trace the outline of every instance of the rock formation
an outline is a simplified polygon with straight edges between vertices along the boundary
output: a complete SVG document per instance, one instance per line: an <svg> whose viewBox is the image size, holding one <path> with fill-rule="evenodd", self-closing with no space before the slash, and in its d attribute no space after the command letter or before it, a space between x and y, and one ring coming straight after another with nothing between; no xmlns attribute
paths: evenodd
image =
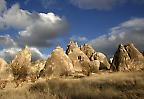
<svg viewBox="0 0 144 99"><path fill-rule="evenodd" d="M86 44L80 46L81 51L85 53L90 60L92 56L95 52L95 51L90 45Z"/></svg>
<svg viewBox="0 0 144 99"><path fill-rule="evenodd" d="M138 49L135 47L133 43L132 43L125 45L125 47L126 51L127 49L128 54L131 59L131 60L138 61L144 61L144 57L143 57L142 53L140 53Z"/></svg>
<svg viewBox="0 0 144 99"><path fill-rule="evenodd" d="M13 78L12 72L9 66L6 61L0 58L0 80L12 80Z"/></svg>
<svg viewBox="0 0 144 99"><path fill-rule="evenodd" d="M69 57L65 54L64 50L60 47L56 47L55 51L54 49L53 52L51 54L50 58L49 56L48 58L45 65L44 69L40 72L40 76L43 77L48 77L52 76L50 77L66 76L70 75L74 73L74 70L72 62Z"/></svg>
<svg viewBox="0 0 144 99"><path fill-rule="evenodd" d="M11 66L15 81L16 80L25 80L27 76L28 72L28 66L30 65L31 61L31 52L29 48L27 47L21 51L18 52L15 57L10 64L10 66Z"/></svg>
<svg viewBox="0 0 144 99"><path fill-rule="evenodd" d="M33 81L33 82L37 80L39 76L41 70L43 70L46 62L45 60L38 60L36 61L31 63L31 64L28 68L28 78L27 76L28 80Z"/></svg>
<svg viewBox="0 0 144 99"><path fill-rule="evenodd" d="M91 61L98 60L100 63L99 69L110 69L110 65L107 59L107 58L103 53L97 52L89 45L87 44L85 44L80 47L81 51L82 51L87 55L90 60ZM93 63L93 62L92 61L92 63Z"/></svg>
<svg viewBox="0 0 144 99"><path fill-rule="evenodd" d="M92 55L91 60L99 60L100 62L100 69L99 67L100 70L105 69L110 69L110 64L106 56L107 55L102 54L104 53L98 52L96 52Z"/></svg>
<svg viewBox="0 0 144 99"><path fill-rule="evenodd" d="M74 67L74 70L79 73L84 73L85 75L89 75L90 71L90 61L88 57L86 57L88 56L84 54L86 53L83 53L74 41L70 41L70 42L67 47L66 53L69 57L71 60Z"/></svg>
<svg viewBox="0 0 144 99"><path fill-rule="evenodd" d="M132 43L125 45L120 44L114 56L111 69L114 71L135 71L144 69L144 58L142 54L138 51Z"/></svg>

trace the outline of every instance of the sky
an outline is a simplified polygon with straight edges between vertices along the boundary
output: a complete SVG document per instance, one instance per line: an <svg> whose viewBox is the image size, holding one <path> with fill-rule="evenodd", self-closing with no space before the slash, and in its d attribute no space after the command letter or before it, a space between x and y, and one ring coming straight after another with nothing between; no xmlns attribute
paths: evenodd
<svg viewBox="0 0 144 99"><path fill-rule="evenodd" d="M86 43L92 45L95 50L106 54L107 56L112 57L116 50L118 45L121 43L126 44L130 42L134 43L136 47L138 47L142 52L144 49L144 6L144 0L0 0L0 57L5 59L7 61L11 61L15 55L17 51L19 51L27 45L31 48L33 60L42 59L47 57L53 50L58 44L65 49L68 42L71 40L77 41L79 45Z"/></svg>

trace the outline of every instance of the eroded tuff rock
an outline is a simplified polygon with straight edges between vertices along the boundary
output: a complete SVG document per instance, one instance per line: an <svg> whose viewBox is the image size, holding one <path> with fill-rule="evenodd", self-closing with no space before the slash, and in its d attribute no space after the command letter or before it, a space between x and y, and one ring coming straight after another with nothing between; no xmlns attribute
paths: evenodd
<svg viewBox="0 0 144 99"><path fill-rule="evenodd" d="M105 54L104 56L104 54L100 52L96 52L90 45L86 44L85 44L80 47L81 51L83 51L88 57L93 64L93 62L91 61L98 60L100 63L99 69L110 69L110 65L106 56Z"/></svg>
<svg viewBox="0 0 144 99"><path fill-rule="evenodd" d="M34 80L38 79L39 75L41 70L43 70L46 62L45 60L38 60L36 61L31 63L31 64L28 68L28 79L31 81L36 81Z"/></svg>
<svg viewBox="0 0 144 99"><path fill-rule="evenodd" d="M80 50L86 54L89 59L91 59L92 55L96 52L95 51L90 45L86 44L80 46Z"/></svg>
<svg viewBox="0 0 144 99"><path fill-rule="evenodd" d="M130 44L124 45L120 44L114 56L112 64L112 67L111 67L113 71L135 71L144 69L144 58L143 56L136 48L131 42Z"/></svg>
<svg viewBox="0 0 144 99"><path fill-rule="evenodd" d="M86 53L83 53L74 41L70 41L70 42L67 47L66 53L69 57L71 60L74 67L74 70L77 72L82 73L86 75L89 75L90 71L90 61L88 57L86 57L88 56L84 54Z"/></svg>
<svg viewBox="0 0 144 99"><path fill-rule="evenodd" d="M55 48L57 49L53 50L53 52L51 54L50 58L49 56L48 58L45 65L44 69L41 71L40 76L43 77L51 77L49 76L53 77L62 76L66 76L70 75L74 73L74 70L72 62L70 59L65 53L63 49L64 48L58 47Z"/></svg>
<svg viewBox="0 0 144 99"><path fill-rule="evenodd" d="M10 64L10 66L11 66L15 81L16 80L25 80L28 74L28 66L30 65L31 61L31 52L29 48L27 47L21 51L18 52L15 57Z"/></svg>
<svg viewBox="0 0 144 99"><path fill-rule="evenodd" d="M138 49L135 47L133 43L128 43L130 44L125 45L125 49L126 49L128 54L131 59L131 60L138 61L144 61L144 57L143 57L142 53L140 53Z"/></svg>
<svg viewBox="0 0 144 99"><path fill-rule="evenodd" d="M10 67L5 60L4 60L0 58L0 80L13 80L13 77L12 72Z"/></svg>
<svg viewBox="0 0 144 99"><path fill-rule="evenodd" d="M130 66L131 60L130 62L130 58L124 46L125 45L120 44L114 56L112 63L112 70L115 71L121 71L128 70Z"/></svg>

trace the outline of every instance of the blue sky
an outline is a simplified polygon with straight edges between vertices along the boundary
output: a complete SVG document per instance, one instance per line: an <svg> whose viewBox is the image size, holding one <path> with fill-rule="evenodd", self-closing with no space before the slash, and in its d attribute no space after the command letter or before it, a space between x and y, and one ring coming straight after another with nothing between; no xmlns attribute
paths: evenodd
<svg viewBox="0 0 144 99"><path fill-rule="evenodd" d="M11 56L10 50L16 51L21 48L22 48L26 45L28 45L34 49L35 48L34 54L38 54L40 58L44 56L49 54L58 44L62 46L65 50L67 42L71 39L76 40L79 44L88 43L90 44L98 51L104 52L111 57L119 43L133 42L139 49L144 50L142 46L144 45L142 42L144 42L143 35L144 37L144 0L85 0L0 0L0 47L1 49L0 56L6 58L7 56L3 53L7 51L8 55Z"/></svg>

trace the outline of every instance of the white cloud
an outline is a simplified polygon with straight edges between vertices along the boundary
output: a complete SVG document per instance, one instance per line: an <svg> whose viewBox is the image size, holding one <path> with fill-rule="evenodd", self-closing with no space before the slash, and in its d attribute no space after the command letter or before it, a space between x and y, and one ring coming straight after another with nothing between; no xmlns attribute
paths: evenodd
<svg viewBox="0 0 144 99"><path fill-rule="evenodd" d="M68 28L67 23L64 19L62 19L54 14L52 13L43 14L45 13L39 13L39 17L40 19L38 20L33 24L29 26L24 30L19 32L19 39L23 42L31 46L35 46L42 47L49 46L51 43L51 39L52 39L58 36L59 35L61 35L66 32Z"/></svg>
<svg viewBox="0 0 144 99"><path fill-rule="evenodd" d="M28 26L32 25L38 18L39 21L39 17L37 13L30 13L29 11L20 9L19 5L17 4L16 4L11 7L11 8L4 12L3 17L3 19L7 25L7 26L11 26L11 27L24 29Z"/></svg>
<svg viewBox="0 0 144 99"><path fill-rule="evenodd" d="M143 44L144 40L144 18L134 18L122 23L119 25L115 27L111 28L111 32L107 34L101 36L89 42L95 49L106 53L110 55L112 55L115 51L118 45L118 44L123 43L133 42L136 46L142 50L143 48L144 50L144 42Z"/></svg>
<svg viewBox="0 0 144 99"><path fill-rule="evenodd" d="M0 15L7 9L5 0L0 0Z"/></svg>
<svg viewBox="0 0 144 99"><path fill-rule="evenodd" d="M15 56L18 51L23 50L20 48L6 48L8 49L4 49L0 51L0 57L6 60L7 62L11 62L12 58L13 60ZM46 57L46 55L42 54L39 49L32 47L30 48L32 55L32 61L34 61L40 59L45 59Z"/></svg>
<svg viewBox="0 0 144 99"><path fill-rule="evenodd" d="M70 40L73 40L78 42L83 43L87 42L88 40L86 37L82 36L77 36L75 35L71 37Z"/></svg>
<svg viewBox="0 0 144 99"><path fill-rule="evenodd" d="M20 7L17 3L10 8L5 11L4 10L3 16L0 16L0 29L7 27L12 27L20 30L16 37L17 38L16 40L19 46L23 46L27 45L37 47L47 47L53 44L52 42L53 38L56 38L66 32L67 32L68 28L68 24L66 20L65 19L58 16L51 12L49 13L40 13L32 12L32 13L26 10L20 9Z"/></svg>
<svg viewBox="0 0 144 99"><path fill-rule="evenodd" d="M10 47L8 48L12 47L17 46L16 42L9 36L11 35L3 35L5 36L0 35L0 45L3 47L8 47L6 48Z"/></svg>
<svg viewBox="0 0 144 99"><path fill-rule="evenodd" d="M40 59L46 59L47 57L48 56L42 53L41 52L38 48L32 47L30 49L32 53L32 61L34 61Z"/></svg>
<svg viewBox="0 0 144 99"><path fill-rule="evenodd" d="M91 9L106 10L111 9L113 7L117 5L119 5L125 2L126 1L128 0L70 0L72 4L73 4L79 7L80 8L87 9Z"/></svg>

